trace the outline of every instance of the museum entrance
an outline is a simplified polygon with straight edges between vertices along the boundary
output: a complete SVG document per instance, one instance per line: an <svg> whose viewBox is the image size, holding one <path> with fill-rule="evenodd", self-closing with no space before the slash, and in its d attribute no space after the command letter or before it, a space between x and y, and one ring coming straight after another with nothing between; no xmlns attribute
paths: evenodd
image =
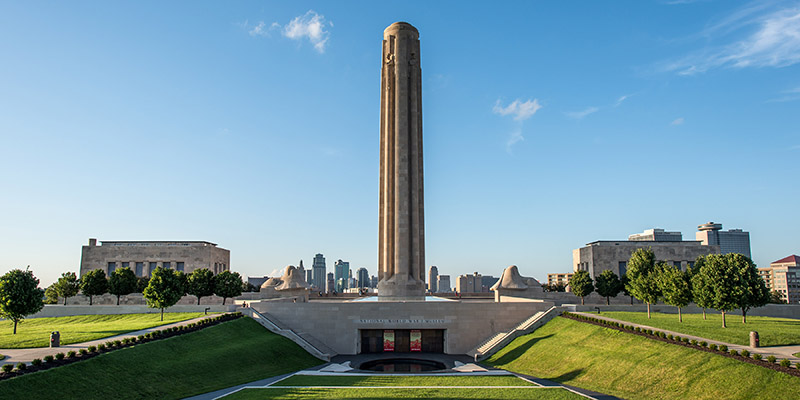
<svg viewBox="0 0 800 400"><path fill-rule="evenodd" d="M444 353L444 329L394 329L390 330L378 329L360 329L361 343L361 354L380 353L413 353L417 352L424 353Z"/></svg>

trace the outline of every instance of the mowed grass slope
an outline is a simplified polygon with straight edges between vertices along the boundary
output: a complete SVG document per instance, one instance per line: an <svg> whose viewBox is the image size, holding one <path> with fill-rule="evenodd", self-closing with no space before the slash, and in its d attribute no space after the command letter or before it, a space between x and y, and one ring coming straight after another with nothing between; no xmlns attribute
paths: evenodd
<svg viewBox="0 0 800 400"><path fill-rule="evenodd" d="M250 318L241 318L195 332L114 351L77 363L27 375L0 382L0 397L8 399L178 399L307 368L322 363L289 340L270 332Z"/></svg>
<svg viewBox="0 0 800 400"><path fill-rule="evenodd" d="M165 313L163 323L159 313L147 314L90 315L78 316L27 319L18 325L16 335L13 334L13 321L0 321L0 348L18 348L45 347L49 346L49 336L52 331L59 331L61 335L61 344L71 344L94 340L125 333L200 317L204 313Z"/></svg>
<svg viewBox="0 0 800 400"><path fill-rule="evenodd" d="M486 364L628 399L711 399L800 398L800 378L721 356L649 339L632 334L558 317L532 333L518 338L490 358Z"/></svg>
<svg viewBox="0 0 800 400"><path fill-rule="evenodd" d="M707 312L707 320L703 320L702 314L683 314L683 323L679 322L677 314L651 313L652 318L648 319L646 312L604 312L600 315L608 317L682 333L745 346L749 345L749 331L755 331L759 333L761 346L772 346L800 344L800 320L796 319L748 316L746 324L742 323L742 317L735 315L726 315L726 321L727 328L722 328L722 315L715 312Z"/></svg>
<svg viewBox="0 0 800 400"><path fill-rule="evenodd" d="M295 375L276 383L272 386L536 386L532 383L514 376L398 376L394 375L356 376L323 376Z"/></svg>
<svg viewBox="0 0 800 400"><path fill-rule="evenodd" d="M483 388L472 389L468 388L395 388L387 389L350 387L352 388L284 388L246 389L224 397L225 400L305 399L319 399L323 400L342 399L459 399L524 400L530 399L545 400L586 400L581 396L561 388L493 388L489 389Z"/></svg>

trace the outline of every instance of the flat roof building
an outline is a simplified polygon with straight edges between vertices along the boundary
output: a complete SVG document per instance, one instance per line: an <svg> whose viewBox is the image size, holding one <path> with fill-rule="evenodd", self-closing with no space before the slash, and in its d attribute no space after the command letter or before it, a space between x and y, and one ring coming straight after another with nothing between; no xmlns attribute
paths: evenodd
<svg viewBox="0 0 800 400"><path fill-rule="evenodd" d="M595 241L588 244L584 247L573 250L573 264L574 272L582 270L588 271L593 279L605 270L610 270L619 276L627 272L627 264L633 252L641 248L651 248L657 261L664 261L679 267L683 270L694 265L696 258L701 255L720 254L720 247L716 245L704 245L698 241L663 242L657 241Z"/></svg>
<svg viewBox="0 0 800 400"><path fill-rule="evenodd" d="M635 234L629 235L628 240L631 241L648 241L671 242L678 242L682 241L682 236L681 232L670 232L663 229L657 228L646 230L644 232Z"/></svg>
<svg viewBox="0 0 800 400"><path fill-rule="evenodd" d="M790 304L796 304L800 303L800 257L796 255L791 255L770 264L770 267L764 268L759 268L759 274L765 281L767 288L771 291L777 291L781 296L782 300Z"/></svg>
<svg viewBox="0 0 800 400"><path fill-rule="evenodd" d="M548 285L554 286L555 285L561 285L565 287L569 285L569 279L572 277L573 273L550 273L547 275L548 279Z"/></svg>
<svg viewBox="0 0 800 400"><path fill-rule="evenodd" d="M698 226L698 232L696 232L696 239L700 241L705 245L716 245L720 247L720 254L736 253L745 255L747 257L752 259L751 254L749 233L740 229L731 229L727 231L722 231L722 224L711 222Z"/></svg>
<svg viewBox="0 0 800 400"><path fill-rule="evenodd" d="M203 241L100 241L101 245L97 245L97 239L91 238L88 245L82 246L80 270L80 277L91 270L102 269L108 276L117 269L126 267L131 269L137 277L148 277L156 267L178 270L188 274L198 269L205 268L216 274L230 269L230 251L219 247L214 243Z"/></svg>

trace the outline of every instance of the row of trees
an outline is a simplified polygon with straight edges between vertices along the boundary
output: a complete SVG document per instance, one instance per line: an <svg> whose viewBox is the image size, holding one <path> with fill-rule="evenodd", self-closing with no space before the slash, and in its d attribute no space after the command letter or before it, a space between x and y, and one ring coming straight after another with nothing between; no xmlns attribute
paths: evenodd
<svg viewBox="0 0 800 400"><path fill-rule="evenodd" d="M118 268L108 278L103 270L97 269L88 272L79 280L74 272L63 273L61 277L45 291L45 296L54 304L58 298L63 298L66 306L68 298L76 295L80 292L89 297L89 304L93 305L93 297L109 293L116 296L118 306L121 296L133 293L145 293L156 275L156 271L153 271L150 278L137 278L131 268ZM239 296L245 286L240 275L236 272L224 271L217 275L205 268L196 270L189 274L169 269L164 269L157 274L161 280L167 271L173 274L178 285L175 289L182 296L187 294L196 296L198 306L202 297L216 295L223 298L223 305L227 298Z"/></svg>
<svg viewBox="0 0 800 400"><path fill-rule="evenodd" d="M652 249L637 249L628 261L626 274L619 278L611 271L607 270L600 274L593 283L587 271L577 271L570 280L570 287L573 293L581 298L583 305L583 297L595 290L609 302L609 297L614 297L621 291L647 304L647 314L650 319L650 305L662 299L667 304L677 307L680 323L682 320L681 309L693 302L703 309L703 316L705 320L707 308L716 309L723 315L723 327L726 327L726 313L735 309L742 309L743 320L745 324L747 312L752 308L760 307L771 301L771 295L753 262L748 258L740 254L715 254L698 257L693 267L683 271L678 267L664 262L657 262Z"/></svg>
<svg viewBox="0 0 800 400"><path fill-rule="evenodd" d="M214 295L222 297L224 306L226 299L241 295L244 284L240 275L235 272L225 271L216 275L207 269L196 270L189 274L157 266L142 289L142 281L128 268L116 269L108 279L102 270L92 270L79 279L71 272L65 273L52 285L45 290L39 288L39 281L28 268L24 271L16 268L0 277L0 317L13 321L13 333L16 334L18 323L28 315L36 313L43 308L47 297L53 298L64 297L64 305L68 298L82 292L89 297L91 306L93 296L111 293L117 296L117 305L120 297L141 290L148 307L161 309L161 320L163 321L164 309L173 306L186 294L196 296L198 305L202 297Z"/></svg>

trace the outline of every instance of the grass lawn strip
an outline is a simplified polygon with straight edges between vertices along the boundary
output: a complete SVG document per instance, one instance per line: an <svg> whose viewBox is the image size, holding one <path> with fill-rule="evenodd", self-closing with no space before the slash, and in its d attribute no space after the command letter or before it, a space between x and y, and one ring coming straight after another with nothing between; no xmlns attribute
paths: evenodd
<svg viewBox="0 0 800 400"><path fill-rule="evenodd" d="M369 376L344 376L295 375L274 383L272 387L284 386L299 387L326 387L347 386L351 387L362 386L368 387L391 386L395 387L400 386L503 386L538 386L528 381L514 376L383 376L379 375Z"/></svg>
<svg viewBox="0 0 800 400"><path fill-rule="evenodd" d="M526 388L506 388L502 387L480 388L473 387L467 388L371 388L363 387L333 388L283 388L271 386L273 387L256 389L252 388L244 389L223 398L227 400L284 399L455 399L485 399L489 398L499 400L533 399L552 400L562 400L585 399L585 397L562 388L546 388L533 386Z"/></svg>
<svg viewBox="0 0 800 400"><path fill-rule="evenodd" d="M679 323L677 314L651 313L652 318L648 320L646 312L621 312L603 311L600 315L606 317L686 334L738 345L749 346L749 331L756 331L760 334L760 346L779 346L800 344L800 320L795 319L748 316L746 325L742 323L741 316L731 315L726 316L727 328L722 328L722 319L721 314L707 312L707 320L703 320L702 314L683 314L683 323Z"/></svg>
<svg viewBox="0 0 800 400"><path fill-rule="evenodd" d="M52 331L59 331L61 335L61 344L65 345L84 342L122 334L143 329L179 322L203 316L203 313L164 313L164 321L161 321L159 313L146 314L85 315L77 316L27 319L18 325L17 334L13 335L13 323L9 321L0 321L0 348L33 348L49 346L49 336Z"/></svg>
<svg viewBox="0 0 800 400"><path fill-rule="evenodd" d="M763 398L800 398L800 378L721 356L648 339L640 336L558 317L530 334L518 338L490 358L486 363L496 367L628 399L740 399Z"/></svg>
<svg viewBox="0 0 800 400"><path fill-rule="evenodd" d="M195 332L114 351L80 362L48 370L25 375L0 382L0 392L4 398L43 398L120 399L179 399L251 382L316 366L322 363L288 339L270 332L250 318L241 318Z"/></svg>

